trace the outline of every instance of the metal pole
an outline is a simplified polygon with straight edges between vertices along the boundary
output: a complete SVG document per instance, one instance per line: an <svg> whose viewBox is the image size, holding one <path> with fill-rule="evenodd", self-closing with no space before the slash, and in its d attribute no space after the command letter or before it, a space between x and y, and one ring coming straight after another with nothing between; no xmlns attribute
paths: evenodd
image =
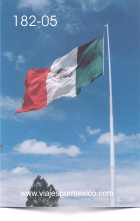
<svg viewBox="0 0 140 221"><path fill-rule="evenodd" d="M115 207L116 205L116 197L115 180L115 159L114 136L113 118L113 112L112 95L112 85L111 72L111 68L110 53L109 36L108 21L107 24L107 31L108 47L108 53L109 69L109 80L110 96L110 175L111 187L110 189L113 195L113 196L110 197L110 207Z"/></svg>

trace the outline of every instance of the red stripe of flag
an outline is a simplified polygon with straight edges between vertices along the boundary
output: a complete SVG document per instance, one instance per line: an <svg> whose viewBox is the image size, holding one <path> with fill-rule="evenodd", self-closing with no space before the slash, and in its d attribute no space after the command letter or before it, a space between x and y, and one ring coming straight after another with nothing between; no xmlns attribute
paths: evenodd
<svg viewBox="0 0 140 221"><path fill-rule="evenodd" d="M47 99L46 82L47 77L48 73L52 70L44 68L36 69L31 68L28 72L25 79L24 83L26 87L26 90L24 98L23 97L24 102L22 105L22 109L16 111L15 114L19 113L24 112L32 111L42 109L47 106Z"/></svg>

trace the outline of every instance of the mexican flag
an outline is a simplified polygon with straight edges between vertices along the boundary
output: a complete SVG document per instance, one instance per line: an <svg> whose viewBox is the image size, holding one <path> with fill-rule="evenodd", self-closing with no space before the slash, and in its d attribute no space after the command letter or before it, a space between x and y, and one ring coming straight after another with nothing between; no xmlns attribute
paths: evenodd
<svg viewBox="0 0 140 221"><path fill-rule="evenodd" d="M26 87L26 90L24 98L24 102L21 109L16 111L15 114L18 113L31 111L38 110L44 108L49 104L55 99L62 97L74 97L78 95L83 87L88 85L100 76L103 75L103 44L104 40L102 36L94 40L79 47L74 48L71 52L64 56L55 60L49 69L44 68L36 69L31 68L28 72L25 79L24 83Z"/></svg>

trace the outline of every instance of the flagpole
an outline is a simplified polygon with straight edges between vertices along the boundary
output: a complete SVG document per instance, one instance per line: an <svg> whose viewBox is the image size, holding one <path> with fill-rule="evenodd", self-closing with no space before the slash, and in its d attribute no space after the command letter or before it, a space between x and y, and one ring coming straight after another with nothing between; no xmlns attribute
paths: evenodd
<svg viewBox="0 0 140 221"><path fill-rule="evenodd" d="M103 76L104 74L104 33L103 35Z"/></svg>
<svg viewBox="0 0 140 221"><path fill-rule="evenodd" d="M108 21L106 26L105 24L106 27L107 25L107 31L108 47L108 53L109 69L109 80L110 96L110 191L112 192L113 196L111 194L110 201L110 207L115 207L116 205L116 191L115 187L116 189L115 180L115 159L114 136L113 118L113 112L112 95L112 84L111 73L111 69L110 52L109 36Z"/></svg>

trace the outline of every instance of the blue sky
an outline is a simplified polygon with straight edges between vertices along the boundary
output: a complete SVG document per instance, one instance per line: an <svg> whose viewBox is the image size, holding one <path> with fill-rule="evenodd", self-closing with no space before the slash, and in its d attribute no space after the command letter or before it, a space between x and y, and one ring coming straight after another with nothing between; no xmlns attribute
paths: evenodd
<svg viewBox="0 0 140 221"><path fill-rule="evenodd" d="M1 21L2 37L1 62L2 62L1 73L1 142L3 146L1 157L2 206L25 206L26 197L21 199L19 192L19 187L21 191L28 191L35 177L39 174L45 178L49 184L53 183L58 190L72 190L75 188L82 190L109 189L109 93L108 62L106 29L104 26L108 20L109 25L111 58L112 76L114 123L115 145L116 175L117 206L140 206L140 193L138 190L140 183L139 169L140 169L139 159L140 155L140 128L139 124L140 116L140 79L139 74L140 66L139 62L140 58L139 40L140 36L139 21L140 21L139 8L139 1L113 0L102 1L96 0L87 1L83 0L68 1L62 0L55 0L51 1L47 0L26 0L6 1L2 0L1 7L2 23ZM48 107L41 110L27 113L14 114L16 110L21 108L25 91L24 80L29 69L32 68L50 68L54 60L68 53L74 48L90 41L104 34L105 47L104 62L104 75L91 84L82 89L81 93L74 98L61 98L52 102ZM58 22L57 26L53 27L44 27L39 24L34 27L22 27L20 24L20 19L22 15L30 16L34 14L39 22L43 15L55 15ZM97 198L97 200L89 198L75 199L61 198L59 202L59 206L108 206L108 199ZM14 15L18 16L18 24L16 27Z"/></svg>

